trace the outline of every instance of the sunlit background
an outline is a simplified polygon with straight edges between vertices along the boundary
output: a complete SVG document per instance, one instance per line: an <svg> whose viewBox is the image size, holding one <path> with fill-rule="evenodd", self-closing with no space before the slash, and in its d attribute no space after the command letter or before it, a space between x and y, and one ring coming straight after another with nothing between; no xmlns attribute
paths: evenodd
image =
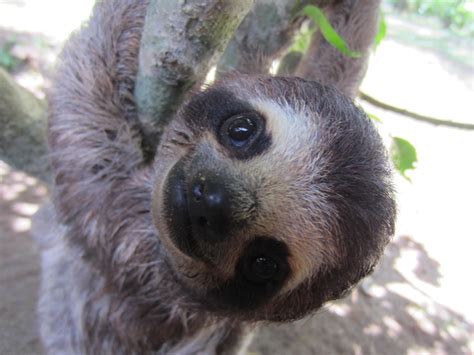
<svg viewBox="0 0 474 355"><path fill-rule="evenodd" d="M411 182L397 174L399 213L396 236L377 271L346 299L328 306L315 317L284 326L273 326L257 334L249 352L256 354L474 354L474 213L474 131L430 125L360 102L366 110L384 121L379 126L385 137L398 136L408 140L416 147L418 158L416 169L408 172ZM440 119L474 123L474 1L437 0L399 1L385 1L383 9L389 33L372 56L368 73L362 87L363 92L391 105ZM0 354L34 354L40 351L34 315L39 275L39 255L30 237L31 218L48 196L48 189L36 179L13 169L0 160ZM94 1L36 0L0 0L0 65L9 71L16 81L43 100L50 84L56 58L64 39L87 18ZM447 16L456 9L466 10L470 23L460 24L456 14ZM441 7L439 12L431 10L434 5Z"/></svg>

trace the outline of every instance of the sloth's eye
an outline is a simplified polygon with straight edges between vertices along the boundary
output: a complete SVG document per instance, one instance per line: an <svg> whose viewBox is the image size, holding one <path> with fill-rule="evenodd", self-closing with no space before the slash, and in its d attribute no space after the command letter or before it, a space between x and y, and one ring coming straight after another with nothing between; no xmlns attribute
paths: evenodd
<svg viewBox="0 0 474 355"><path fill-rule="evenodd" d="M243 145L255 132L256 128L253 122L248 118L242 117L238 117L230 123L227 130L227 134L231 141L234 145L239 146Z"/></svg>
<svg viewBox="0 0 474 355"><path fill-rule="evenodd" d="M279 271L279 267L277 261L269 257L262 255L257 256L248 258L244 266L244 276L250 281L254 283L262 283L274 280L278 275Z"/></svg>
<svg viewBox="0 0 474 355"><path fill-rule="evenodd" d="M251 266L252 271L257 278L263 280L268 280L274 277L278 271L278 267L277 263L273 260L264 256L258 256L253 262Z"/></svg>
<svg viewBox="0 0 474 355"><path fill-rule="evenodd" d="M221 142L227 146L233 148L242 149L251 146L253 142L255 142L263 129L262 119L257 113L249 112L247 113L235 115L224 121L219 133Z"/></svg>
<svg viewBox="0 0 474 355"><path fill-rule="evenodd" d="M283 282L287 279L290 273L290 268L288 262L289 255L287 246L283 242L267 237L257 237L245 247L239 260L236 266L236 273L255 287L268 290L272 288L277 288L281 286Z"/></svg>

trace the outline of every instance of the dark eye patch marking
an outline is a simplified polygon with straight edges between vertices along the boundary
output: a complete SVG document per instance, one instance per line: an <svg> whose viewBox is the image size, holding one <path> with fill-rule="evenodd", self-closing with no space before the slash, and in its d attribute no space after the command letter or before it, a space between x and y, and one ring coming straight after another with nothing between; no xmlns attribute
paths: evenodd
<svg viewBox="0 0 474 355"><path fill-rule="evenodd" d="M281 289L285 282L290 277L291 271L288 262L289 251L285 243L266 237L255 237L244 249L237 264L234 277L226 281L217 288L210 291L207 297L212 304L208 306L215 309L235 311L240 310L242 311L255 309L271 299ZM267 265L259 271L261 265L254 269L254 262L260 258L265 258L275 263L275 270L272 265ZM265 274L258 275L262 270Z"/></svg>
<svg viewBox="0 0 474 355"><path fill-rule="evenodd" d="M195 96L186 106L183 112L183 116L190 127L196 134L206 130L213 132L220 143L226 145L222 138L221 129L227 120L233 117L249 118L252 123L247 125L247 132L245 132L243 123L240 128L236 127L233 134L237 146L251 129L252 124L258 123L257 129L260 133L255 141L248 145L242 144L247 149L226 149L229 156L236 159L243 160L249 159L265 152L271 146L271 137L269 133L265 131L265 118L252 107L249 103L236 98L232 92L221 87L215 87Z"/></svg>

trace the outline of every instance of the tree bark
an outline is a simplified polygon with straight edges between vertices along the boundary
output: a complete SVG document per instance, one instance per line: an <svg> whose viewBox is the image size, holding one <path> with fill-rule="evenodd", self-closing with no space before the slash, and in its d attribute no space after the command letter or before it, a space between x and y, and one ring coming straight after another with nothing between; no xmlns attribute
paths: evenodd
<svg viewBox="0 0 474 355"><path fill-rule="evenodd" d="M257 0L256 4L251 12L242 22L219 62L217 72L221 74L229 71L236 71L246 73L268 73L273 60L282 56L289 48L296 32L306 18L299 15L302 9L307 5L312 4L324 8L336 0Z"/></svg>
<svg viewBox="0 0 474 355"><path fill-rule="evenodd" d="M22 170L45 181L49 180L49 164L47 152L46 127L46 105L35 97L25 89L16 84L6 71L0 68L0 125L1 129L0 146L0 158L15 168Z"/></svg>
<svg viewBox="0 0 474 355"><path fill-rule="evenodd" d="M140 122L143 126L146 143L154 147L158 141L164 126L168 123L183 100L186 93L197 83L202 82L210 68L217 63L228 42L241 22L252 6L254 0L190 0L186 1L168 0L151 0L147 12L140 49L139 62L139 69L135 89L135 94Z"/></svg>

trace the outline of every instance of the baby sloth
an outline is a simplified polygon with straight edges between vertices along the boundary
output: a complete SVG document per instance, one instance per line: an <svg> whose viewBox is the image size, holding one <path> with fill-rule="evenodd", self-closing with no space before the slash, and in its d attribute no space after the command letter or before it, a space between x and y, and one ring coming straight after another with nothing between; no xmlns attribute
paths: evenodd
<svg viewBox="0 0 474 355"><path fill-rule="evenodd" d="M259 321L291 321L316 311L326 302L340 297L373 269L393 231L395 211L389 163L381 139L369 118L338 90L312 81L287 77L233 75L190 97L166 128L151 164L142 158L140 129L133 100L133 84L136 76L138 48L147 1L100 1L88 25L66 45L50 102L49 134L52 158L56 226L41 235L43 276L39 310L42 339L47 353L88 354L158 354L235 353L243 343L246 335Z"/></svg>
<svg viewBox="0 0 474 355"><path fill-rule="evenodd" d="M241 75L217 84L192 98L176 117L164 136L154 167L152 209L153 221L170 258L170 266L182 287L209 310L234 318L281 321L300 317L317 308L325 301L336 298L371 270L393 228L393 205L385 152L377 132L366 115L338 92L316 83L297 78L267 77L248 77Z"/></svg>

